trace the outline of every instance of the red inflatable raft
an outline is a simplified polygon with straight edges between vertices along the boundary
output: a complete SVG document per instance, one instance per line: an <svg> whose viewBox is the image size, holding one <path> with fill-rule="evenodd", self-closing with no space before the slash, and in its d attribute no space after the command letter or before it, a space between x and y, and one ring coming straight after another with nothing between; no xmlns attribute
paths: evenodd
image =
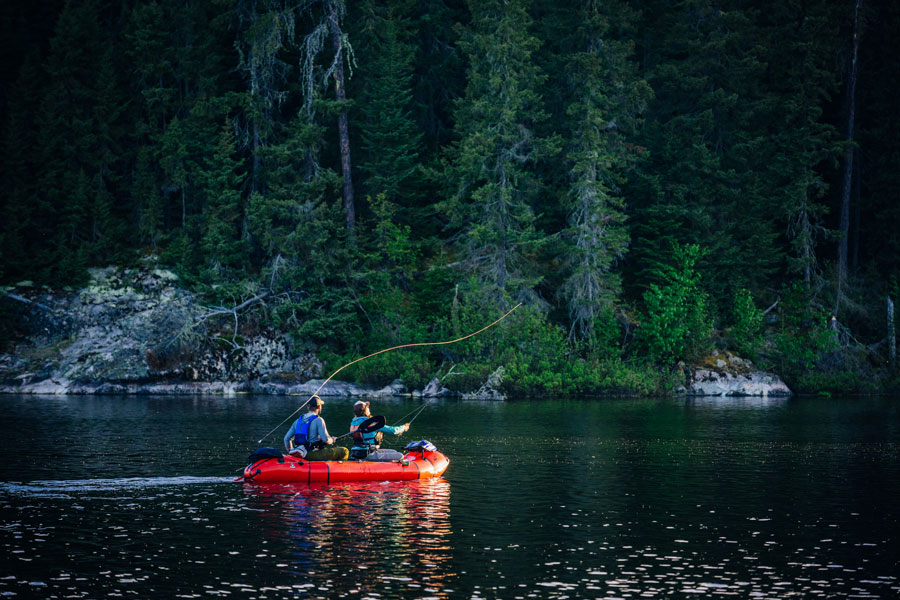
<svg viewBox="0 0 900 600"><path fill-rule="evenodd" d="M310 461L289 455L273 456L259 458L249 464L235 481L251 483L320 483L370 481L400 481L440 477L449 465L449 459L437 450L423 451L407 451L402 460L389 462L372 462L363 460L333 461Z"/></svg>

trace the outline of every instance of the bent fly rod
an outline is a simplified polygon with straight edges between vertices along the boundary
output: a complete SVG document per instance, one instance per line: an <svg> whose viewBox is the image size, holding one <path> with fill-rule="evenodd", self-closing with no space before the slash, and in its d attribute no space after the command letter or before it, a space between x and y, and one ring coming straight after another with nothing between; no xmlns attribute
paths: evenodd
<svg viewBox="0 0 900 600"><path fill-rule="evenodd" d="M356 359L347 363L339 368L320 384L316 390L308 397L306 401L280 423L261 438L256 444L260 444L270 435L291 419L305 407L332 378L345 368L362 361L387 352L404 348L430 346L447 345L459 342L467 339L479 334L492 327L503 320L519 307L523 304L520 302L495 321L484 327L474 332L453 340L434 342L422 342L405 344L386 348Z"/></svg>

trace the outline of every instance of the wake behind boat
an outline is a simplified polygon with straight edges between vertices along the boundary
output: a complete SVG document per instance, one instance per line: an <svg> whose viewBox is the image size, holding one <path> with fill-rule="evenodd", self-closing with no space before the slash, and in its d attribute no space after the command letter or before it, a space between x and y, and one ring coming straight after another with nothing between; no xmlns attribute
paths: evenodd
<svg viewBox="0 0 900 600"><path fill-rule="evenodd" d="M451 462L428 441L410 443L405 449L402 459L386 462L379 462L363 460L329 461L311 461L295 456L283 454L275 448L261 448L250 455L250 462L235 482L274 484L295 483L322 483L376 481L402 481L440 477Z"/></svg>

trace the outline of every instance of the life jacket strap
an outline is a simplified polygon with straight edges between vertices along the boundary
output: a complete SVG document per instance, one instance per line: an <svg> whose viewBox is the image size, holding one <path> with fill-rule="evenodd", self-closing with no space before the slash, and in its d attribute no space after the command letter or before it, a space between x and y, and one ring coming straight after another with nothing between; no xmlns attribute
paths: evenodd
<svg viewBox="0 0 900 600"><path fill-rule="evenodd" d="M294 446L302 446L308 450L312 450L324 447L324 443L319 441L313 444L309 443L308 436L309 428L314 421L319 418L319 415L313 415L313 417L308 419L304 416L299 419L300 425L299 431L295 431L294 440ZM314 449L314 444L322 444Z"/></svg>

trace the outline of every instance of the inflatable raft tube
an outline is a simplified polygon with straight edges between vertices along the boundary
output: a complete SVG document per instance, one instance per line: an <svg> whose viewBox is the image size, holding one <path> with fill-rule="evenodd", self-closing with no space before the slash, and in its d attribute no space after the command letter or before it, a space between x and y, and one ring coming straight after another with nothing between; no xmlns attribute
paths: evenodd
<svg viewBox="0 0 900 600"><path fill-rule="evenodd" d="M449 459L438 451L425 451L407 452L402 460L389 462L349 461L311 461L289 455L274 456L261 458L247 465L241 476L234 481L249 483L319 483L377 481L401 481L440 477L449 466Z"/></svg>

